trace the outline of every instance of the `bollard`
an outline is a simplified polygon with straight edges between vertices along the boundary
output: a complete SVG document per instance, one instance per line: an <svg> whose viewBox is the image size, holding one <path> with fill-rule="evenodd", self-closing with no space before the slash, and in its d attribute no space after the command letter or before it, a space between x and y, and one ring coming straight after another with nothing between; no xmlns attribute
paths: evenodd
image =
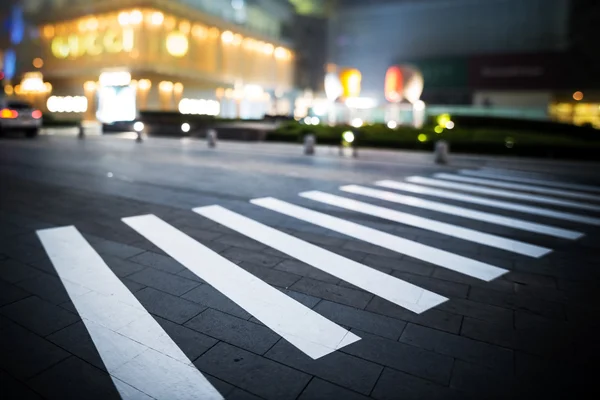
<svg viewBox="0 0 600 400"><path fill-rule="evenodd" d="M139 121L138 121L133 124L134 131L137 133L136 142L142 142L143 140L143 133L145 126L143 122Z"/></svg>
<svg viewBox="0 0 600 400"><path fill-rule="evenodd" d="M208 146L212 148L216 147L217 141L217 131L213 129L209 129L207 132L207 142Z"/></svg>
<svg viewBox="0 0 600 400"><path fill-rule="evenodd" d="M316 140L316 136L313 134L306 134L304 138L304 154L307 155L314 155L315 151Z"/></svg>
<svg viewBox="0 0 600 400"><path fill-rule="evenodd" d="M85 129L83 125L84 124L80 124L78 128L78 138L80 139L84 139L85 137Z"/></svg>
<svg viewBox="0 0 600 400"><path fill-rule="evenodd" d="M448 162L449 150L449 146L448 142L443 140L440 140L436 142L434 151L435 161L438 164L447 164Z"/></svg>

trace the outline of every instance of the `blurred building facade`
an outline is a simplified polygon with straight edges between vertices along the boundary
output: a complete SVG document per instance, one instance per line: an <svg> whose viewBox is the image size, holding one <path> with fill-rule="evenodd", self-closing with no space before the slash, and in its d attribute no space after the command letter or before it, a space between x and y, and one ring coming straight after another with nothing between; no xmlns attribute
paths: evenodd
<svg viewBox="0 0 600 400"><path fill-rule="evenodd" d="M384 80L387 69L393 65L413 65L424 75L424 90L422 98L427 104L477 106L491 109L510 108L530 109L534 116L549 115L553 118L570 122L592 122L600 127L600 106L598 75L590 68L598 68L597 33L597 19L600 2L593 0L430 0L424 1L408 0L337 0L337 7L330 20L328 60L342 67L355 67L362 72L362 96L374 99L384 105ZM581 100L579 91L585 96Z"/></svg>
<svg viewBox="0 0 600 400"><path fill-rule="evenodd" d="M272 99L283 95L293 87L295 57L290 43L282 34L283 27L293 17L293 8L289 3L276 0L22 0L22 9L29 26L27 40L17 48L19 73L32 80L43 80L37 97L46 98L40 102L54 113L84 113L87 119L98 118L104 122L134 119L139 110L156 110L250 118L262 116L273 104ZM7 91L26 96L26 88L17 80L12 82Z"/></svg>

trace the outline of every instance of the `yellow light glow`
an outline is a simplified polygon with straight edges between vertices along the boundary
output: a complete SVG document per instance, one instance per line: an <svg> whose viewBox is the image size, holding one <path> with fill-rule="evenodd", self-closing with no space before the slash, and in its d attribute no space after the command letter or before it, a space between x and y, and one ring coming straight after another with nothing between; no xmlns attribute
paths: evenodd
<svg viewBox="0 0 600 400"><path fill-rule="evenodd" d="M358 128L362 126L363 126L364 123L362 119L360 118L354 118L353 120L352 118L351 124L353 127Z"/></svg>
<svg viewBox="0 0 600 400"><path fill-rule="evenodd" d="M171 32L167 37L166 42L166 46L167 50L172 56L177 57L182 57L187 54L189 48L189 44L188 40L186 36L180 32Z"/></svg>
<svg viewBox="0 0 600 400"><path fill-rule="evenodd" d="M218 28L214 27L211 27L209 30L209 34L210 38L215 39L219 37L220 36L220 32Z"/></svg>
<svg viewBox="0 0 600 400"><path fill-rule="evenodd" d="M417 138L419 142L426 142L428 139L427 135L422 133L420 134L419 134Z"/></svg>
<svg viewBox="0 0 600 400"><path fill-rule="evenodd" d="M126 52L130 52L133 50L134 46L134 32L133 28L124 28L123 30L122 43L122 50Z"/></svg>
<svg viewBox="0 0 600 400"><path fill-rule="evenodd" d="M233 45L237 46L241 45L242 41L243 41L243 37L241 35L237 34L235 34L233 38Z"/></svg>
<svg viewBox="0 0 600 400"><path fill-rule="evenodd" d="M14 88L14 93L17 95L21 95L22 93L21 86L19 85L15 85Z"/></svg>
<svg viewBox="0 0 600 400"><path fill-rule="evenodd" d="M43 29L43 36L46 38L51 38L54 36L55 32L55 30L53 26L51 25L45 25Z"/></svg>
<svg viewBox="0 0 600 400"><path fill-rule="evenodd" d="M130 24L130 16L128 12L120 12L118 16L118 21L121 26L125 26Z"/></svg>
<svg viewBox="0 0 600 400"><path fill-rule="evenodd" d="M5 94L9 96L14 94L14 89L12 85L6 85L4 88L4 90Z"/></svg>
<svg viewBox="0 0 600 400"><path fill-rule="evenodd" d="M83 86L84 87L84 91L88 92L92 92L96 90L97 84L96 86L96 82L92 81L86 81Z"/></svg>
<svg viewBox="0 0 600 400"><path fill-rule="evenodd" d="M135 25L140 25L143 20L143 15L141 11L136 9L136 10L131 11L131 12L129 16L129 20L130 24Z"/></svg>
<svg viewBox="0 0 600 400"><path fill-rule="evenodd" d="M156 11L152 13L151 18L151 24L157 26L162 25L162 24L164 21L164 15L162 12Z"/></svg>
<svg viewBox="0 0 600 400"><path fill-rule="evenodd" d="M273 55L274 51L274 47L273 45L269 43L265 43L263 46L263 50L264 54L269 55Z"/></svg>
<svg viewBox="0 0 600 400"><path fill-rule="evenodd" d="M175 27L176 23L176 19L174 17L168 16L170 17L165 18L164 23L165 28L169 31L173 30Z"/></svg>
<svg viewBox="0 0 600 400"><path fill-rule="evenodd" d="M351 131L347 131L342 134L342 136L343 140L347 143L353 143L355 139L355 135Z"/></svg>
<svg viewBox="0 0 600 400"><path fill-rule="evenodd" d="M169 92L173 91L173 83L169 81L161 81L159 84L159 91L164 92Z"/></svg>
<svg viewBox="0 0 600 400"><path fill-rule="evenodd" d="M43 67L44 63L42 59L38 57L39 58L35 58L32 63L35 68L39 68L38 69Z"/></svg>
<svg viewBox="0 0 600 400"><path fill-rule="evenodd" d="M145 91L150 89L151 87L151 81L147 79L140 79L138 82L138 88Z"/></svg>
<svg viewBox="0 0 600 400"><path fill-rule="evenodd" d="M224 31L221 35L222 42L228 44L233 42L234 38L234 34L230 31Z"/></svg>
<svg viewBox="0 0 600 400"><path fill-rule="evenodd" d="M96 18L91 18L86 21L86 29L92 31L94 31L98 29L99 23L98 19Z"/></svg>
<svg viewBox="0 0 600 400"><path fill-rule="evenodd" d="M575 91L577 92L573 93L573 99L577 101L581 101L584 97L583 92L579 91Z"/></svg>
<svg viewBox="0 0 600 400"><path fill-rule="evenodd" d="M44 92L48 93L52 92L52 86L49 82L45 82L44 85Z"/></svg>
<svg viewBox="0 0 600 400"><path fill-rule="evenodd" d="M439 134L443 133L444 128L438 125L434 129L435 133Z"/></svg>
<svg viewBox="0 0 600 400"><path fill-rule="evenodd" d="M288 58L288 52L285 48L281 47L277 47L274 51L275 57L278 59L283 60Z"/></svg>
<svg viewBox="0 0 600 400"><path fill-rule="evenodd" d="M189 34L191 30L191 25L189 21L181 21L179 25L179 31L183 33L184 34Z"/></svg>
<svg viewBox="0 0 600 400"><path fill-rule="evenodd" d="M184 89L184 85L180 82L177 82L173 85L173 89L174 93L179 94L181 94L182 93Z"/></svg>
<svg viewBox="0 0 600 400"><path fill-rule="evenodd" d="M230 98L232 98L234 93L233 94L233 89L231 88L229 88L225 90L225 97L229 99Z"/></svg>
<svg viewBox="0 0 600 400"><path fill-rule="evenodd" d="M225 93L225 89L223 88L217 88L215 92L216 97L219 99L223 98Z"/></svg>
<svg viewBox="0 0 600 400"><path fill-rule="evenodd" d="M442 114L437 117L437 122L439 126L444 127L445 127L448 122L451 121L451 117L449 114L445 113L446 114Z"/></svg>
<svg viewBox="0 0 600 400"><path fill-rule="evenodd" d="M208 31L205 27L201 25L195 24L192 28L192 34L194 37L204 39L208 37Z"/></svg>

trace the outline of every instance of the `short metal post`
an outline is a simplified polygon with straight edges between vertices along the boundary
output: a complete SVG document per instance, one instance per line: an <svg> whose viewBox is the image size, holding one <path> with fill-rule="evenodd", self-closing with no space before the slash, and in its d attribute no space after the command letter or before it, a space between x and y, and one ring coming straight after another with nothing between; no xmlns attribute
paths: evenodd
<svg viewBox="0 0 600 400"><path fill-rule="evenodd" d="M78 139L84 139L85 137L85 129L82 123L80 123L78 129Z"/></svg>
<svg viewBox="0 0 600 400"><path fill-rule="evenodd" d="M214 148L217 144L217 139L218 139L217 135L217 131L213 129L209 129L207 132L207 141L208 147Z"/></svg>
<svg viewBox="0 0 600 400"><path fill-rule="evenodd" d="M434 156L435 162L438 164L446 164L448 163L449 155L449 145L447 141L443 140L438 140L435 145Z"/></svg>
<svg viewBox="0 0 600 400"><path fill-rule="evenodd" d="M307 155L314 155L315 151L316 137L314 134L306 134L304 138L304 154Z"/></svg>

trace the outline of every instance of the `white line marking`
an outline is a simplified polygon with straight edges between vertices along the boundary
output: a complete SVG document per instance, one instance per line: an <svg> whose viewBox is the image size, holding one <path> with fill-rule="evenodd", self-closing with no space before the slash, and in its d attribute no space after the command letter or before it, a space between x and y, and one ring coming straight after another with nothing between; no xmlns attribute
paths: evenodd
<svg viewBox="0 0 600 400"><path fill-rule="evenodd" d="M539 207L526 205L481 197L438 189L423 186L388 180L375 182L375 185L397 190L449 199L483 205L503 209L521 212L541 216L586 224L600 226L600 219L571 213L556 211Z"/></svg>
<svg viewBox="0 0 600 400"><path fill-rule="evenodd" d="M194 367L192 363L136 298L116 276L74 226L40 230L37 234L58 274L77 311L81 317L122 399L139 399L139 394L132 387L156 399L188 399L193 398L224 399L204 376Z"/></svg>
<svg viewBox="0 0 600 400"><path fill-rule="evenodd" d="M451 182L416 176L406 178L406 181L413 183L422 184L438 187L446 188L494 196L509 198L554 205L559 206L576 208L594 211L600 211L600 206L565 200L556 199L548 197L529 194L518 193L505 190L486 188L474 185Z"/></svg>
<svg viewBox="0 0 600 400"><path fill-rule="evenodd" d="M464 169L459 171L459 173L465 175L477 176L485 178L500 179L507 181L511 181L525 183L569 189L591 192L595 192L600 193L600 187L580 184L575 184L562 182L528 178L524 177L500 173L495 173L491 170L470 170Z"/></svg>
<svg viewBox="0 0 600 400"><path fill-rule="evenodd" d="M486 281L490 281L508 272L507 270L464 257L445 251L395 236L361 225L298 206L272 198L251 199L252 203L313 224L368 242L381 247L452 270Z"/></svg>
<svg viewBox="0 0 600 400"><path fill-rule="evenodd" d="M547 248L534 245L454 225L397 211L342 197L317 191L308 192L300 193L300 196L314 200L323 203L374 216L392 221L454 237L464 240L532 257L539 258L553 251Z"/></svg>
<svg viewBox="0 0 600 400"><path fill-rule="evenodd" d="M508 189L513 189L527 192L544 194L556 196L595 201L600 201L600 196L593 195L585 193L575 192L556 189L533 186L529 184L520 184L487 179L478 178L444 173L436 173L433 177L447 180L477 184Z"/></svg>
<svg viewBox="0 0 600 400"><path fill-rule="evenodd" d="M328 273L409 310L419 314L448 300L447 298L381 272L299 239L219 206L194 208L195 212L214 221L297 259L318 269Z"/></svg>
<svg viewBox="0 0 600 400"><path fill-rule="evenodd" d="M575 240L584 236L584 233L559 228L547 225L535 223L519 219L470 209L422 199L417 197L401 195L396 193L364 187L356 185L340 186L340 190L347 192L366 196L405 205L434 211L499 225L531 232L543 234L560 238Z"/></svg>
<svg viewBox="0 0 600 400"><path fill-rule="evenodd" d="M317 359L359 340L357 336L294 300L175 228L154 215L145 215L135 217L123 218L124 222L185 267L212 286L313 359Z"/></svg>

